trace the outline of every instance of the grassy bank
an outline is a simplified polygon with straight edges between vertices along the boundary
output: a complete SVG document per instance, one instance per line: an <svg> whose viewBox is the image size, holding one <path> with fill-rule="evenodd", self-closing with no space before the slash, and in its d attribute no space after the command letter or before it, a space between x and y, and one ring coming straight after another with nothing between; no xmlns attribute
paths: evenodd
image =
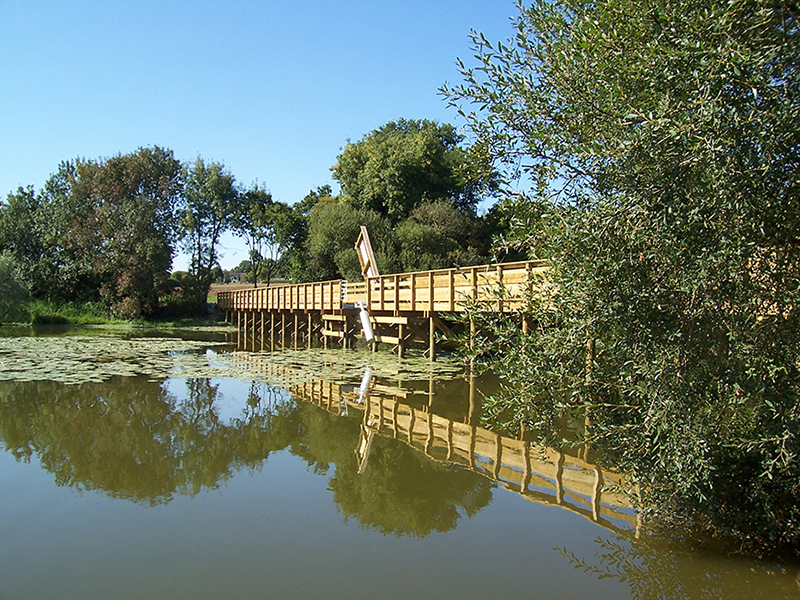
<svg viewBox="0 0 800 600"><path fill-rule="evenodd" d="M28 323L36 325L58 325L121 324L131 322L115 318L104 304L96 302L60 304L44 300L31 300L27 305Z"/></svg>
<svg viewBox="0 0 800 600"><path fill-rule="evenodd" d="M182 315L178 312L169 311L158 318L121 319L114 316L106 305L100 302L70 303L63 304L42 300L29 300L23 308L24 317L13 320L18 324L41 325L70 325L74 326L95 325L110 325L132 327L186 327L207 326L216 322L218 315Z"/></svg>

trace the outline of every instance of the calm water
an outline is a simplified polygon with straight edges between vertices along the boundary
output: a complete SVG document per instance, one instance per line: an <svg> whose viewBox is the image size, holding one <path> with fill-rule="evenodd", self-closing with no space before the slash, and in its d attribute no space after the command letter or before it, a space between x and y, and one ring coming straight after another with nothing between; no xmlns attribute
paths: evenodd
<svg viewBox="0 0 800 600"><path fill-rule="evenodd" d="M170 375L134 374L79 384L37 379L22 381L5 367L0 379L0 554L0 599L63 598L788 598L800 596L797 566L762 562L688 549L650 538L636 539L636 518L622 497L604 489L620 476L594 468L579 451L567 456L489 433L479 426L480 397L497 383L405 368L399 361L346 351L305 362L301 352L268 354L239 352L211 340L190 350L157 350L177 363L188 354L215 366L214 377L200 377L184 362ZM20 338L0 352L0 367L32 348ZM52 358L53 346L44 346L38 357L45 372L64 357ZM112 361L101 340L97 355Z"/></svg>

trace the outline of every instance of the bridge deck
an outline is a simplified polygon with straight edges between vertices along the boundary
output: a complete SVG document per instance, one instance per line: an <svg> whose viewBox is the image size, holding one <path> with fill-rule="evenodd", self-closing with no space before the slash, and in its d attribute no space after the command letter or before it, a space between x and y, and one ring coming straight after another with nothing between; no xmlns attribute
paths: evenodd
<svg viewBox="0 0 800 600"><path fill-rule="evenodd" d="M498 312L516 311L521 307L525 293L533 291L534 275L542 275L548 270L544 261L526 261L520 262L369 277L366 281L354 283L341 280L288 285L282 285L219 293L217 306L224 311L291 311L333 313L350 308L359 301L371 312L412 313L429 314L439 312L464 312L470 301L483 302Z"/></svg>

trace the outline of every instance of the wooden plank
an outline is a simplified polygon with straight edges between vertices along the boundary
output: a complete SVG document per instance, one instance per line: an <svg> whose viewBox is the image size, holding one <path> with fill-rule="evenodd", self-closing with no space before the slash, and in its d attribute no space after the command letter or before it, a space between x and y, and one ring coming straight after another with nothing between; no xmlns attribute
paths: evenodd
<svg viewBox="0 0 800 600"><path fill-rule="evenodd" d="M395 345L399 345L402 338L398 336L379 335L375 335L374 338L378 343L385 343Z"/></svg>
<svg viewBox="0 0 800 600"><path fill-rule="evenodd" d="M347 334L345 331L341 331L322 329L322 336L328 337L345 338Z"/></svg>
<svg viewBox="0 0 800 600"><path fill-rule="evenodd" d="M396 316L374 315L370 315L370 321L374 323L397 325L401 324L403 325L407 325L409 321L407 316Z"/></svg>
<svg viewBox="0 0 800 600"><path fill-rule="evenodd" d="M327 321L346 322L347 318L346 315L334 314L322 314L322 321Z"/></svg>

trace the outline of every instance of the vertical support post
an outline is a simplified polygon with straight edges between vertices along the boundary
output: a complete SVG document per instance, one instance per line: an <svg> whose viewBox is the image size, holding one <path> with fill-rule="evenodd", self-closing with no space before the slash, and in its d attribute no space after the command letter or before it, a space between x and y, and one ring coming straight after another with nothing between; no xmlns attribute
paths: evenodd
<svg viewBox="0 0 800 600"><path fill-rule="evenodd" d="M313 313L309 311L307 318L307 347L309 350L312 346L313 336Z"/></svg>
<svg viewBox="0 0 800 600"><path fill-rule="evenodd" d="M473 302L478 302L478 271L476 267L471 268L471 278L472 298Z"/></svg>
<svg viewBox="0 0 800 600"><path fill-rule="evenodd" d="M455 290L454 273L454 269L450 269L448 272L449 276L448 278L449 300L449 308L450 312L455 312Z"/></svg>
<svg viewBox="0 0 800 600"><path fill-rule="evenodd" d="M431 313L431 315L429 318L429 359L432 363L436 361L436 350L435 335L436 327L434 313Z"/></svg>
<svg viewBox="0 0 800 600"><path fill-rule="evenodd" d="M434 290L435 292L434 283L434 274L431 270L428 273L429 301L428 312L433 313L435 305L434 300Z"/></svg>
<svg viewBox="0 0 800 600"><path fill-rule="evenodd" d="M399 315L400 300L400 296L399 275L395 274L393 278L394 290L394 314L395 316Z"/></svg>
<svg viewBox="0 0 800 600"><path fill-rule="evenodd" d="M503 275L504 273L501 265L498 265L496 270L498 283L498 289L497 312L503 312L503 297L505 292L503 288Z"/></svg>
<svg viewBox="0 0 800 600"><path fill-rule="evenodd" d="M397 353L399 358L403 358L404 354L404 343L405 327L401 322L398 326L398 338Z"/></svg>
<svg viewBox="0 0 800 600"><path fill-rule="evenodd" d="M295 311L294 314L294 338L293 343L295 351L298 349L299 327L299 313Z"/></svg>

